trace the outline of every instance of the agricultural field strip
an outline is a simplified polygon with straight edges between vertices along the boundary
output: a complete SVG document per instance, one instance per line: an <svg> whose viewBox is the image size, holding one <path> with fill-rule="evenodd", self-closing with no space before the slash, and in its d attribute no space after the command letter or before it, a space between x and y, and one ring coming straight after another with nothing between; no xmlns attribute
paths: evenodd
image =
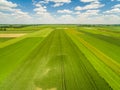
<svg viewBox="0 0 120 90"><path fill-rule="evenodd" d="M120 48L119 45L120 47L120 39L116 39L112 37L105 36L98 34L93 34L89 32L88 34L88 32L84 32L80 30L77 30L81 33L83 33L79 36L82 38L87 42L91 44L93 46L98 49L105 54L111 58L115 61L119 63L120 63L120 56L119 58L120 54L120 52L119 54L120 50L119 52Z"/></svg>
<svg viewBox="0 0 120 90"><path fill-rule="evenodd" d="M99 58L112 69L119 75L120 75L120 64L118 63L114 60L103 53L88 43L83 39L79 37L77 35L75 36L79 38L79 42L80 40L82 44L83 44L90 50Z"/></svg>
<svg viewBox="0 0 120 90"><path fill-rule="evenodd" d="M84 57L83 53L80 51L79 50L73 42L67 35L64 31L64 29L62 34L61 35L65 38L61 38L62 40L63 46L62 44L63 48L63 52L65 52L66 57L65 61L66 59L65 63L66 65L65 64L66 69L65 67L66 70L68 67L72 67L71 69L69 68L69 69L65 71L65 73L68 72L70 73L67 74L66 79L68 80L68 79L73 77L70 82L72 82L73 81L76 85L75 85L76 89L74 88L71 90L75 89L76 90L82 89L85 90L89 88L90 89L92 90L94 87L94 89L98 89L100 88L99 85L98 81L99 82L104 83L103 88L105 89L104 85L106 85L106 89L109 89L110 90L109 86L108 88L104 81L102 81L102 80L93 68L89 62L86 58L87 57ZM81 83L84 84L83 87L78 85ZM67 79L68 75L69 75L71 76ZM69 72L70 71L72 70L73 73ZM70 89L70 86L68 90L70 90L72 87ZM86 84L87 86L85 89ZM70 85L69 83L68 87ZM74 55L73 53L74 51ZM83 82L82 80L83 78ZM68 42L70 43L67 43ZM76 86L77 85L77 88Z"/></svg>
<svg viewBox="0 0 120 90"><path fill-rule="evenodd" d="M81 89L85 90L83 89L90 87L89 89L96 88L99 86L95 86L96 81L95 83L94 80L89 77L92 75L88 74L88 71L91 71L91 70L89 70L87 71L89 64L88 63L85 70L85 65L84 67L83 62L80 62L83 64L80 64L79 60L80 61L81 61L79 57L80 56L82 57L81 55L78 55L78 53L76 53L80 51L75 52L77 51L75 50L79 50L74 48L77 46L73 46L75 45L71 42L70 38L67 38L69 37L65 35L63 31L62 30L61 37L61 38L57 40L57 38L56 36L56 40L52 40L55 41L61 41L58 43L62 43L64 45L59 44L61 47L62 45L62 50L63 52L59 55L61 63L62 62L63 62L65 75L65 79L63 79L64 82L63 83L67 86L65 86L67 90L73 90L73 89L77 90ZM80 86L77 84L81 83L82 81L83 86ZM86 85L89 87L84 87L84 85ZM73 53L74 51L74 55L70 55L73 54L72 51ZM79 70L80 67L83 68ZM81 76L81 73L85 73L83 74ZM63 88L61 89L59 90L61 90L65 89ZM63 56L64 58L62 61ZM85 59L84 63L86 61ZM77 64L79 63L80 65ZM56 35L58 36L60 35ZM81 58L83 59L85 58ZM69 60L70 58L70 62ZM55 63L54 61L53 63ZM88 81L89 79L89 83ZM55 54L54 55L55 57ZM70 68L71 67L73 68ZM90 66L89 68L90 69ZM85 76L87 77L84 77Z"/></svg>
<svg viewBox="0 0 120 90"><path fill-rule="evenodd" d="M53 31L53 29L45 29L32 33L28 34L24 36L13 39L7 41L0 44L0 48L2 48L15 43L28 37L34 37L36 35L39 37L46 37L49 33Z"/></svg>
<svg viewBox="0 0 120 90"><path fill-rule="evenodd" d="M3 60L5 62L6 61L7 62L8 61L9 62L9 59L13 60L17 59L17 62L13 61L18 65L18 63L22 61L22 59L24 59L28 54L28 53L32 52L32 51L35 47L37 44L41 43L42 40L43 40L45 39L40 37L40 40L41 39L40 41L39 39L39 37L32 37L28 37L28 39L26 38L25 40L25 38L19 41L20 42L15 42L14 44L10 44L10 45L0 49L0 51L1 55L0 53L1 61L2 63L0 63L2 67L3 66L6 68L6 69L3 70L3 73L1 69L0 75L0 81L1 83L1 79L5 77L7 76L5 75L8 75L11 70L12 67L15 66L11 64L13 66L11 67L10 64L11 62L7 64L9 64L9 65L8 65L4 63L3 64ZM46 31L46 36L44 34L44 37L48 37L47 36L47 34L50 34L50 31L53 32L51 30L47 32ZM36 40L32 41L32 44L29 39L32 38ZM25 47L27 44L27 43L31 43L29 46ZM25 51L22 56L22 54L21 52L23 52L25 50L27 50L25 54ZM31 47L32 47L31 49L27 49ZM9 48L9 50L5 50L8 48ZM10 71L7 71L7 67L8 67L8 70ZM42 35L43 36L41 33L38 35ZM38 38L38 39L37 41L37 38ZM38 41L38 40L39 40L39 43ZM0 68L2 69L4 68ZM27 42L24 42L25 41ZM35 46L32 46L33 45ZM17 54L19 55L16 55ZM17 56L14 56L15 55Z"/></svg>
<svg viewBox="0 0 120 90"><path fill-rule="evenodd" d="M27 57L24 63L20 65L22 66L16 69L14 73L6 79L5 82L0 85L0 89L3 90L36 90L36 86L38 90L38 87L45 89L54 88L52 87L58 88L58 90L81 90L79 89L85 90L89 88L89 90L93 90L93 88L99 90L111 90L105 81L101 78L99 76L95 70L92 66L86 59L69 37L66 35L64 31L62 31L56 30L47 37L44 40L40 45L36 47L32 53ZM49 68L51 70L46 75L40 76L42 73L42 71L45 71L45 68ZM62 74L62 80L59 81L59 76L61 76ZM35 81L36 79L38 83L35 83ZM59 46L59 44L61 46L61 50ZM59 48L58 52L56 49L58 49ZM48 82L51 81L51 84ZM41 79L43 80L41 83ZM102 87L100 86L102 83ZM52 74L48 74L51 73L52 71ZM57 61L58 63L58 64L56 63ZM58 71L59 69L60 71L60 72ZM39 85L40 82L40 87ZM71 71L72 69L72 73ZM54 75L55 73L55 77ZM41 85L42 83L42 87ZM80 83L80 87L79 85ZM62 88L61 86L62 84Z"/></svg>
<svg viewBox="0 0 120 90"><path fill-rule="evenodd" d="M119 73L115 73L112 69L105 65L107 64L102 62L103 60L101 62L101 58L100 58L96 55L100 55L99 54L95 55L93 51L88 48L88 46L84 45L86 44L81 41L84 41L78 38L81 38L76 35L79 33L81 32L75 32L76 31L70 32L72 31L66 31L68 35L75 43L79 48L79 49L83 51L81 52L84 52L85 56L89 58L88 59L92 64L98 72L102 78L103 77L110 85L114 90L118 90L120 87L120 83L119 85L120 81L120 78ZM76 34L74 33L78 33Z"/></svg>
<svg viewBox="0 0 120 90"><path fill-rule="evenodd" d="M0 43L2 43L8 40L12 39L14 38L0 38Z"/></svg>
<svg viewBox="0 0 120 90"><path fill-rule="evenodd" d="M120 46L120 37L115 37L110 35L109 34L105 35L102 34L97 31L96 32L98 33L94 33L93 34L94 30L83 30L79 29L78 31L82 32L83 33L88 35L89 36L95 37L96 38L101 39L108 42L118 46ZM120 36L120 34L116 33L115 35L117 36L118 34Z"/></svg>
<svg viewBox="0 0 120 90"><path fill-rule="evenodd" d="M22 90L21 89L22 88L22 89L23 90L26 90L28 88L33 88L33 85L34 85L33 81L36 75L36 71L38 74L37 70L40 69L40 72L42 68L45 67L46 63L46 61L47 63L49 59L48 58L43 56L43 55L47 56L49 52L50 45L48 44L51 42L51 38L54 36L49 36L49 41L47 37L45 40L46 41L44 41L35 48L29 55L26 59L21 66L22 67L17 68L17 70L15 70L15 72L10 76L6 82L7 83L3 89L3 85L1 88L3 90L10 90L9 86L12 85L11 89L14 90L16 90L17 87L17 90ZM12 77L12 81L9 82L11 83L8 83L8 81L10 78L10 81ZM24 83L25 85L25 88L23 88L21 87L23 87ZM46 48L46 50L41 48L44 47ZM24 81L24 80L26 77L27 81ZM39 51L42 51L42 53L39 53ZM29 85L26 84L27 82ZM41 61L42 59L44 61ZM36 87L36 86L34 87L35 89ZM20 83L21 81L21 85ZM14 87L13 85L14 83ZM30 85L31 83L32 85ZM18 84L18 88L17 86ZM41 60L40 59L41 57ZM17 72L18 71L20 72Z"/></svg>
<svg viewBox="0 0 120 90"><path fill-rule="evenodd" d="M4 80L14 69L15 68L19 66L19 65L24 59L28 54L29 56L30 51L31 53L33 49L39 44L40 40L39 38L37 41L37 39L33 41L32 40L32 44L29 39L25 39L18 42L19 43L15 43L13 44L8 46L1 49L0 50L0 59L1 57L0 64L0 68L1 66L0 71L1 71L0 74L0 81L1 83L3 79ZM28 44L30 44L29 46L25 46Z"/></svg>
<svg viewBox="0 0 120 90"><path fill-rule="evenodd" d="M18 34L0 34L0 38L5 38L6 36L6 38L19 37L26 35L25 33L20 33Z"/></svg>
<svg viewBox="0 0 120 90"><path fill-rule="evenodd" d="M78 53L75 51L78 50L73 47L75 47L73 43L71 43L71 41L64 33L64 32L60 35L62 35L62 39L61 37L62 43L64 45L60 45L62 46L62 50L64 54L63 54L61 58L64 56L65 58L63 61L66 68L65 69L65 80L69 80L67 81L65 81L66 83L67 90L71 90L76 89L76 90L81 88L82 89L82 88L85 89L85 88L81 86L81 87L77 84L80 82L80 81L85 83L84 84L83 86L86 85L86 83L85 85L86 80L81 81L83 77L85 75L83 75L81 79L80 76L81 74L79 73L84 71L83 70L81 71L80 72L77 63L79 60L76 62L77 61L73 61L79 59L78 57L82 55L77 55ZM75 54L75 55L71 55L70 52L74 52ZM67 60L68 56L69 56L70 59L71 57L71 61ZM85 77L89 79L90 79L89 76L89 75ZM84 69L84 65L80 66ZM86 70L86 68L84 72L88 72ZM72 87L72 86L74 82L74 87ZM91 85L95 88L94 85L95 84ZM72 68L70 70L70 67L74 67ZM89 88L89 82L87 85L88 85ZM69 42L68 44L66 43ZM75 49L70 49L73 48ZM72 73L71 71L72 69ZM67 73L67 77L66 75ZM62 80L64 81L64 79ZM92 82L90 83L92 84ZM71 51L72 50L74 51ZM69 81L69 84L68 82Z"/></svg>
<svg viewBox="0 0 120 90"><path fill-rule="evenodd" d="M106 28L93 27L89 28L91 27L87 28L89 27L80 27L79 29L78 27L78 32L80 30L86 32L88 32L94 34L98 34L111 37L119 38L120 40L120 31L116 33L117 32L113 31L111 32L110 30L106 30Z"/></svg>
<svg viewBox="0 0 120 90"><path fill-rule="evenodd" d="M18 30L14 31L0 31L0 34L16 34L23 33L27 34L37 32L35 30L31 31L19 31L21 30L17 31ZM37 31L38 31L38 30L37 29Z"/></svg>
<svg viewBox="0 0 120 90"><path fill-rule="evenodd" d="M27 32L32 31L30 32L38 31L44 29L44 27L47 28L44 26L29 26L27 27L15 28L6 28L6 31L29 31Z"/></svg>

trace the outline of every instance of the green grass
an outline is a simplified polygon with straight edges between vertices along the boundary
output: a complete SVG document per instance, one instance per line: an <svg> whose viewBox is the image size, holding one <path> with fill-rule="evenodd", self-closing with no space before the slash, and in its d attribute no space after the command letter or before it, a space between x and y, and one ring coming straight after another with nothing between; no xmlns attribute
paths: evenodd
<svg viewBox="0 0 120 90"><path fill-rule="evenodd" d="M110 28L106 26L102 27L78 27L74 25L44 25L36 27L40 28L36 30L33 26L23 27L25 28L17 31L16 29L17 33L21 31L22 33L26 28L26 32L34 28L34 32L28 33L27 35L17 38L2 42L1 41L0 48L0 90L119 90L120 88L120 52L119 34L118 32L117 34L115 30L109 30ZM115 28L114 25L112 29Z"/></svg>
<svg viewBox="0 0 120 90"><path fill-rule="evenodd" d="M93 34L89 32L89 33L84 31L78 30L84 34L80 35L83 39L86 39L84 40L91 44L95 47L100 50L104 53L108 55L108 56L112 58L118 62L120 62L120 56L119 58L120 54L119 51L120 53L119 49L120 51L120 38L110 37L112 36L106 36L98 34Z"/></svg>
<svg viewBox="0 0 120 90"><path fill-rule="evenodd" d="M99 57L100 55L101 56L102 55L98 54L99 56L95 55L95 53L94 55L95 51L94 52L93 54L91 47L90 49L88 45L84 45L88 42L84 42L86 41L80 39L79 37L74 34L75 35L71 35L70 33L69 37L70 36L73 41L74 41L81 51L83 51L84 54L94 67L100 75L100 76L106 80L111 86L114 90L119 90L120 87L119 82L120 84L119 80L120 82L120 77L117 75L119 74L117 74L103 62L99 59ZM81 40L81 42L79 41Z"/></svg>
<svg viewBox="0 0 120 90"><path fill-rule="evenodd" d="M8 41L6 40L14 39L12 38L0 38L0 43L3 42Z"/></svg>

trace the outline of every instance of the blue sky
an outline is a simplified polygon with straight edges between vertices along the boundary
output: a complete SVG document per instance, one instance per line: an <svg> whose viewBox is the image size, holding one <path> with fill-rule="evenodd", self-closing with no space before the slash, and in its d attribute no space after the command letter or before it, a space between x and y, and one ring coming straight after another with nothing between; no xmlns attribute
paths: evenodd
<svg viewBox="0 0 120 90"><path fill-rule="evenodd" d="M41 24L64 24L62 23L69 24L108 24L120 24L120 0L0 0L0 23L3 24L8 24L6 23L15 24L27 23L29 24L33 23L34 24L38 23Z"/></svg>

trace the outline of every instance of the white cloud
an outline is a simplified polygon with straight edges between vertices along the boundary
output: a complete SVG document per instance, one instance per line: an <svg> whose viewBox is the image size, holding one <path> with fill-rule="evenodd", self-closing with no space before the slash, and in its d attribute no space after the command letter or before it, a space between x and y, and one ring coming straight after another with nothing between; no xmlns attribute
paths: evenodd
<svg viewBox="0 0 120 90"><path fill-rule="evenodd" d="M56 19L57 21L55 22L62 24L66 24L66 23L70 24L77 23L76 21L77 21L74 17L68 14L64 14L66 15L63 15Z"/></svg>
<svg viewBox="0 0 120 90"><path fill-rule="evenodd" d="M51 15L52 14L48 12L47 7L41 4L42 3L37 3L36 5L35 3L35 7L34 11L36 12L34 16L34 22L37 23L50 23L55 22L55 18Z"/></svg>
<svg viewBox="0 0 120 90"><path fill-rule="evenodd" d="M24 13L20 11L16 11L16 12L11 14L7 13L0 12L0 23L3 24L16 24L27 23L31 23L32 21L31 22L31 17L28 17L30 16L26 14L28 13ZM19 13L19 14L18 15L18 13Z"/></svg>
<svg viewBox="0 0 120 90"><path fill-rule="evenodd" d="M65 23L72 24L70 23L81 24L115 24L120 23L120 17L116 15L97 15L93 17L92 16L90 17L89 15L89 18L87 14L85 17L85 14L81 14L76 17L75 18L70 15L64 15L58 18L60 19L56 20L60 22L58 23L62 22L60 23ZM113 18L110 18L111 17Z"/></svg>
<svg viewBox="0 0 120 90"><path fill-rule="evenodd" d="M112 13L110 14L115 13L120 13L120 9L118 8L114 8L105 12L103 12L109 14Z"/></svg>
<svg viewBox="0 0 120 90"><path fill-rule="evenodd" d="M120 23L120 17L116 15L98 15L93 17L89 17L82 15L81 15L77 17L77 23L86 24L86 23L89 24L115 24ZM110 18L111 17L113 18Z"/></svg>
<svg viewBox="0 0 120 90"><path fill-rule="evenodd" d="M58 7L64 5L64 3L56 3L51 7Z"/></svg>
<svg viewBox="0 0 120 90"><path fill-rule="evenodd" d="M37 7L33 10L35 11L37 16L42 17L52 17L48 11L47 12L47 7L45 6L43 6L39 3L34 5Z"/></svg>
<svg viewBox="0 0 120 90"><path fill-rule="evenodd" d="M111 10L108 10L102 13L109 14L119 14L120 16L120 4L116 4L118 5L114 5Z"/></svg>
<svg viewBox="0 0 120 90"><path fill-rule="evenodd" d="M65 10L58 10L57 13L68 13L68 14L72 13L72 11L67 9L63 9Z"/></svg>
<svg viewBox="0 0 120 90"><path fill-rule="evenodd" d="M11 2L6 0L1 0L0 3L0 11L11 11L18 6L17 5L17 4Z"/></svg>
<svg viewBox="0 0 120 90"><path fill-rule="evenodd" d="M89 16L98 15L98 14L100 10L88 10L82 14Z"/></svg>
<svg viewBox="0 0 120 90"><path fill-rule="evenodd" d="M118 5L113 6L113 8L120 8L120 4L116 4Z"/></svg>
<svg viewBox="0 0 120 90"><path fill-rule="evenodd" d="M92 2L97 1L99 0L79 0L82 2Z"/></svg>
<svg viewBox="0 0 120 90"><path fill-rule="evenodd" d="M96 9L100 8L104 6L104 4L100 4L102 3L95 1L97 2L92 2L89 4L83 7L79 6L75 7L75 10L85 10L92 9Z"/></svg>
<svg viewBox="0 0 120 90"><path fill-rule="evenodd" d="M34 10L37 14L44 13L46 13L47 12L46 7L41 5L42 4L35 4L36 8Z"/></svg>
<svg viewBox="0 0 120 90"><path fill-rule="evenodd" d="M83 7L79 6L75 7L75 10L83 10Z"/></svg>
<svg viewBox="0 0 120 90"><path fill-rule="evenodd" d="M87 18L91 17L95 17L99 15L99 11L101 10L87 10L87 11L80 13L82 12L76 12L74 13L78 16L75 17L82 17L87 19Z"/></svg>
<svg viewBox="0 0 120 90"><path fill-rule="evenodd" d="M61 3L70 3L72 1L70 0L45 0L48 2Z"/></svg>
<svg viewBox="0 0 120 90"><path fill-rule="evenodd" d="M115 24L120 23L120 16L116 15L111 15L113 14L109 15L102 15L98 17L99 18L103 19L102 20L102 23L111 24ZM110 18L111 17L113 18ZM97 19L97 18L96 18L96 19Z"/></svg>
<svg viewBox="0 0 120 90"><path fill-rule="evenodd" d="M29 15L27 12L23 12L19 9L17 9L13 11L15 12L11 14L13 16L17 18L24 18L22 17L30 19L32 17L30 16Z"/></svg>
<svg viewBox="0 0 120 90"><path fill-rule="evenodd" d="M76 12L74 12L74 14L79 15L82 13L78 11Z"/></svg>
<svg viewBox="0 0 120 90"><path fill-rule="evenodd" d="M46 3L53 2L54 3L53 7L58 7L64 5L66 2L66 4L71 3L71 0L45 0L43 1L39 1L42 3Z"/></svg>
<svg viewBox="0 0 120 90"><path fill-rule="evenodd" d="M5 23L3 22L10 23L18 23L22 22L23 23L29 21L30 18L32 18L27 12L23 12L22 10L17 8L18 5L15 3L10 2L12 1L4 0L0 0L0 23Z"/></svg>
<svg viewBox="0 0 120 90"><path fill-rule="evenodd" d="M0 0L0 6L11 7L17 7L17 4L15 4L9 1L5 0Z"/></svg>

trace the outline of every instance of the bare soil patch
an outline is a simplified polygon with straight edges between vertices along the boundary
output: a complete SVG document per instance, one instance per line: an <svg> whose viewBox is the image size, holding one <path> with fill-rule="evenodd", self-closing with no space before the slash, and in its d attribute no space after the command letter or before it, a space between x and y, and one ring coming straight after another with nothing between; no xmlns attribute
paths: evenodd
<svg viewBox="0 0 120 90"><path fill-rule="evenodd" d="M26 35L25 33L21 34L0 34L0 38L4 38L3 37L5 38L14 37L20 37Z"/></svg>

